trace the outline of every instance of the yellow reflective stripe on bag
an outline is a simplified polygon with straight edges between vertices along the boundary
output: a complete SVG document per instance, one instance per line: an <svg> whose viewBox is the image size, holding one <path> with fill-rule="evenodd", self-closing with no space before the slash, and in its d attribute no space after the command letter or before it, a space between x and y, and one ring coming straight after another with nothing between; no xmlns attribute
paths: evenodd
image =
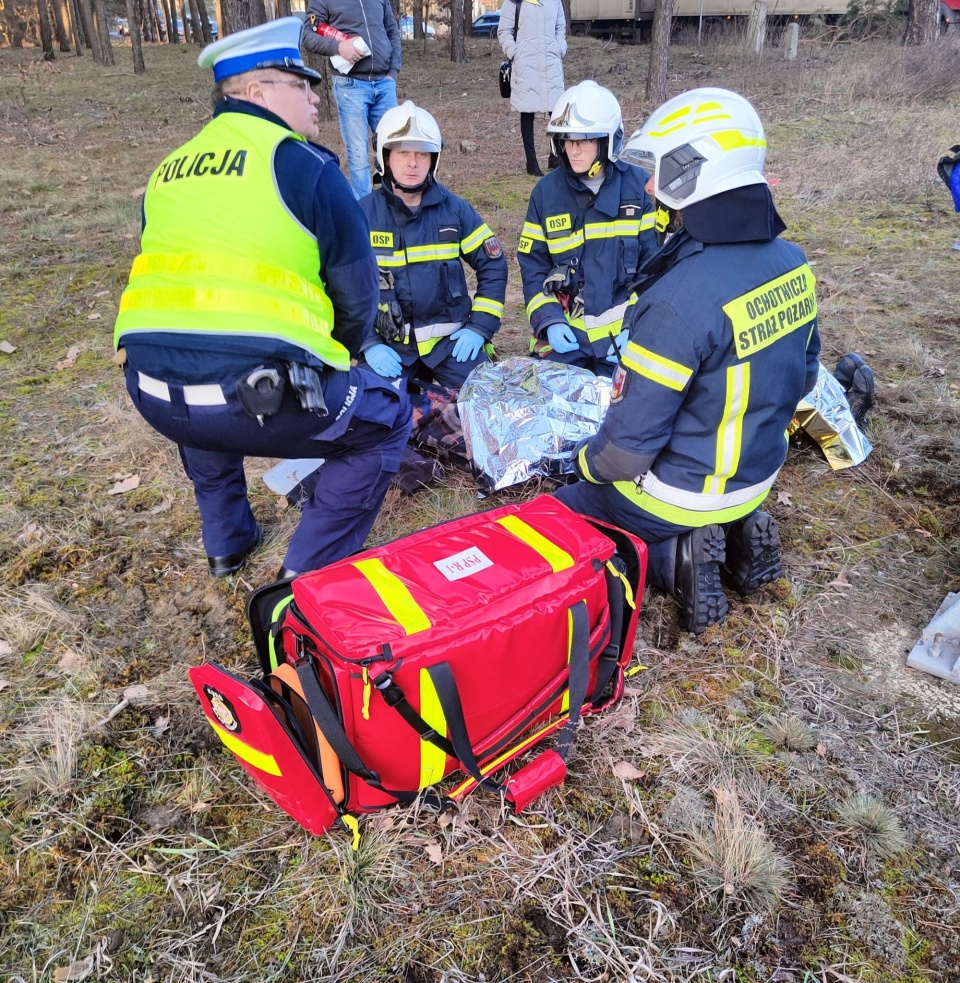
<svg viewBox="0 0 960 983"><path fill-rule="evenodd" d="M274 756L259 751L239 739L208 719L210 724L224 745L239 758L261 771L271 775L278 776L282 774Z"/></svg>
<svg viewBox="0 0 960 983"><path fill-rule="evenodd" d="M407 636L431 628L431 622L402 581L389 571L379 559L373 558L356 561L353 565L368 581L382 601L390 614L404 630Z"/></svg>
<svg viewBox="0 0 960 983"><path fill-rule="evenodd" d="M422 668L419 675L420 689L420 716L441 738L447 735L447 724L438 693L427 668ZM423 738L420 742L421 759L420 764L420 781L418 787L422 789L437 783L444 778L447 757L446 753L430 741Z"/></svg>
<svg viewBox="0 0 960 983"><path fill-rule="evenodd" d="M501 525L519 539L533 549L545 559L555 573L568 569L574 565L573 557L550 541L540 533L515 515L508 515L495 520Z"/></svg>

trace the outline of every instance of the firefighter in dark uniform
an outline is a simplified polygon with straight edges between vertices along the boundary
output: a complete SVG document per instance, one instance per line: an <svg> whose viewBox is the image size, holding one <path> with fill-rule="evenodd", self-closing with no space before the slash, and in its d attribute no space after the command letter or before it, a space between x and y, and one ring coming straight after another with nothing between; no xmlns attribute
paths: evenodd
<svg viewBox="0 0 960 983"><path fill-rule="evenodd" d="M786 429L800 400L816 383L820 347L814 277L800 248L779 238L784 229L762 173L767 147L762 124L749 101L728 90L704 87L665 102L629 141L623 155L653 175L648 186L676 231L643 270L628 343L613 379L612 403L597 434L577 450L576 467L583 480L558 490L557 497L574 509L624 527L648 542L650 583L679 600L686 629L698 633L723 620L729 607L721 582L721 567L732 588L744 595L782 575L777 524L761 507L787 454Z"/></svg>
<svg viewBox="0 0 960 983"><path fill-rule="evenodd" d="M384 114L377 128L377 168L382 177L382 185L360 201L370 225L370 239L379 265L381 290L377 323L378 344L364 352L368 364L384 377L417 378L457 390L474 367L488 360L486 349L501 324L508 270L500 242L475 209L436 180L437 163L442 149L441 131L432 115L409 100ZM462 263L468 264L476 272L476 291L472 301Z"/></svg>
<svg viewBox="0 0 960 983"><path fill-rule="evenodd" d="M299 53L300 19L285 18L228 36L204 49L198 61L215 72L214 117L195 138L169 155L150 178L144 198L141 254L135 259L116 323L115 342L133 404L150 425L177 444L201 513L203 541L211 575L224 576L238 570L263 538L248 501L243 461L245 455L324 458L318 480L290 542L280 576L320 567L359 549L374 522L409 432L410 407L406 396L367 369L350 365L374 340L372 329L378 298L377 270L364 218L331 153L307 141L317 136L317 97L310 88L321 76L304 66Z"/></svg>
<svg viewBox="0 0 960 983"><path fill-rule="evenodd" d="M599 375L610 377L629 336L624 328L629 308L637 297L632 288L642 262L657 250L653 204L645 191L646 175L618 160L623 141L622 110L613 94L593 81L584 81L566 91L557 103L548 126L551 148L562 166L541 179L532 191L517 251L527 312L533 333L531 352L552 360L587 368Z"/></svg>

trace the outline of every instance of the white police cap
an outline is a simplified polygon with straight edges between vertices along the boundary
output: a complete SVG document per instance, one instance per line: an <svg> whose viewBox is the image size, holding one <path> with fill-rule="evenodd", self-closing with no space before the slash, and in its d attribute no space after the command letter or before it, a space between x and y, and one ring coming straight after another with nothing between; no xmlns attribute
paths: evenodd
<svg viewBox="0 0 960 983"><path fill-rule="evenodd" d="M257 69L273 68L307 78L319 80L321 75L305 65L300 52L302 20L295 16L288 16L230 34L204 47L198 59L201 68L213 68L215 82L219 82L241 73Z"/></svg>

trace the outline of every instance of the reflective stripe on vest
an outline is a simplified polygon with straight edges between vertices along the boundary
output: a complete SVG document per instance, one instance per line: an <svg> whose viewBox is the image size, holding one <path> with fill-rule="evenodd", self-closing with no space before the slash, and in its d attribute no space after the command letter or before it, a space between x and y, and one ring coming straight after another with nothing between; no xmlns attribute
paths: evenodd
<svg viewBox="0 0 960 983"><path fill-rule="evenodd" d="M271 161L277 145L285 139L302 139L280 125L242 113L224 113L214 118L198 135L167 158L152 175L144 201L146 219L140 255L134 264L116 323L115 344L119 345L124 334L156 331L261 337L301 347L337 369L349 369L350 353L331 336L334 310L322 284L316 239L292 217L277 194Z"/></svg>

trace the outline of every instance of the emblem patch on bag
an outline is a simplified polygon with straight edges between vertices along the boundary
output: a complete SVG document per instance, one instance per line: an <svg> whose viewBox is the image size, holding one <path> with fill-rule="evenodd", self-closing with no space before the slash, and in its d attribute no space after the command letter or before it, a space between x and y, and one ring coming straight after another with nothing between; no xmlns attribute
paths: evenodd
<svg viewBox="0 0 960 983"><path fill-rule="evenodd" d="M210 702L212 712L225 729L232 733L238 733L241 729L239 721L229 700L210 686L204 685L204 692Z"/></svg>
<svg viewBox="0 0 960 983"><path fill-rule="evenodd" d="M492 561L477 548L469 548L449 557L433 562L442 575L451 582L464 578L493 565Z"/></svg>

